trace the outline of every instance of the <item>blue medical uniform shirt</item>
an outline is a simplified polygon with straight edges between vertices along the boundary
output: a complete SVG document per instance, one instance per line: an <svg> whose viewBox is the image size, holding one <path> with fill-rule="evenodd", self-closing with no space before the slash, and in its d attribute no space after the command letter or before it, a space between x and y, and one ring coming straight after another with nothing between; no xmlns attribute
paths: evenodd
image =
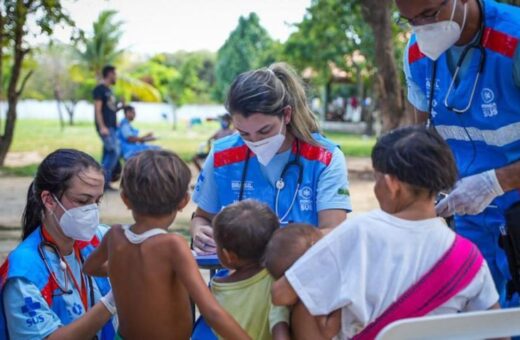
<svg viewBox="0 0 520 340"><path fill-rule="evenodd" d="M48 337L60 327L64 325L56 314L49 306L35 285L23 279L17 278L12 278L6 284L3 293L3 298L6 320L10 337L13 339L40 339ZM75 320L85 313L80 294L76 289L70 277L68 277L68 285L65 284L64 275L64 271L60 268L58 256L51 250L46 248L45 252L50 266L54 272L59 283L62 287L73 290L73 294L63 296L67 306L67 313L71 321ZM81 266L74 253L64 256L71 269L77 283L81 286ZM92 279L94 294L94 302L92 303L90 299L90 291L89 280L85 277L89 307L101 298L101 294L93 278Z"/></svg>
<svg viewBox="0 0 520 340"><path fill-rule="evenodd" d="M331 209L352 210L350 196L345 194L345 190L348 190L349 186L347 169L344 155L340 149L336 148L334 152L330 163L320 176L317 189L317 211ZM193 200L200 208L209 213L216 214L223 208L220 203L218 195L218 189L214 177L214 158L212 149L206 160L193 194ZM267 166L261 166L261 170L265 177L269 179L270 183L274 185L279 178L284 167L289 162L291 155L291 149L276 155ZM292 179L284 178L287 181Z"/></svg>
<svg viewBox="0 0 520 340"><path fill-rule="evenodd" d="M412 78L408 57L409 46L407 46L404 55L404 63L403 68L405 75L408 88L408 94L407 96L410 103L418 110L427 113L429 104L427 98L427 94L424 93ZM447 52L448 66L453 75L456 68L456 65L463 51L466 46L452 46ZM513 79L516 86L520 88L520 45L518 46L513 59ZM476 76L467 74L467 69L471 60L471 54L473 50L468 52L462 66L458 78L459 79L467 77L474 77Z"/></svg>

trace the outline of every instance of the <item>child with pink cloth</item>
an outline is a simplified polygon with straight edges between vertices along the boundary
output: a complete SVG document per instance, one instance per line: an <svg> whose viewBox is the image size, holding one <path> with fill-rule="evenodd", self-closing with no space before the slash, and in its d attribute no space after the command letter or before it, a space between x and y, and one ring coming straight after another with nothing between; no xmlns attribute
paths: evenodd
<svg viewBox="0 0 520 340"><path fill-rule="evenodd" d="M297 260L273 286L272 293L274 303L278 305L294 305L301 301L309 313L309 322L301 322L302 328L313 328L321 318L341 310L341 325L337 339L373 339L385 326L398 319L421 316L498 308L498 295L487 265L475 245L455 234L435 212L435 197L440 192L451 188L456 182L457 172L453 157L448 146L435 132L422 127L409 127L396 130L385 135L378 141L372 152L372 159L376 181L374 190L381 209L347 220L315 244ZM301 339L313 332L300 329Z"/></svg>

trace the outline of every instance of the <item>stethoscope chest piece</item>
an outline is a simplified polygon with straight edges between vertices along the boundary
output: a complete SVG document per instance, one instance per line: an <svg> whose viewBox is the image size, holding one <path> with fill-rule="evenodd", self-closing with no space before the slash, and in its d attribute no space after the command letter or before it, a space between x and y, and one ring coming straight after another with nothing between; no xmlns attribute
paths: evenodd
<svg viewBox="0 0 520 340"><path fill-rule="evenodd" d="M285 187L285 183L283 179L281 178L277 180L275 184L276 188L276 189L281 190Z"/></svg>

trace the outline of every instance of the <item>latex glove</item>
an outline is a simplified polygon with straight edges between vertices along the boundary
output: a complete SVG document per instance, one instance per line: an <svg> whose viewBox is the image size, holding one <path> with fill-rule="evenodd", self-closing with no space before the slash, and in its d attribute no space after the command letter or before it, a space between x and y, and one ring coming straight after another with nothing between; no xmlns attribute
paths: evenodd
<svg viewBox="0 0 520 340"><path fill-rule="evenodd" d="M112 291L111 289L107 294L100 299L100 300L111 314L113 315L116 314L116 306Z"/></svg>
<svg viewBox="0 0 520 340"><path fill-rule="evenodd" d="M211 226L207 225L200 225L196 230L192 238L193 242L193 248L198 255L216 254L216 246L215 242L213 238L213 230Z"/></svg>
<svg viewBox="0 0 520 340"><path fill-rule="evenodd" d="M498 196L505 194L497 179L495 170L489 170L489 171L463 178L457 182L452 192L445 198L438 203L436 207L437 216L446 217L456 214L461 215L475 215L481 212Z"/></svg>

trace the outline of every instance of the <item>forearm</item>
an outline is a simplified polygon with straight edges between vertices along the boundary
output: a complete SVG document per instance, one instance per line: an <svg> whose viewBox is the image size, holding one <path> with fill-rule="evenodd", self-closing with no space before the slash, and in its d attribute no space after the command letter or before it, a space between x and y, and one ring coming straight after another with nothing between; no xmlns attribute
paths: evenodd
<svg viewBox="0 0 520 340"><path fill-rule="evenodd" d="M335 336L339 333L341 326L341 308L328 315L316 317L319 330L322 335L327 338L331 338Z"/></svg>
<svg viewBox="0 0 520 340"><path fill-rule="evenodd" d="M83 265L82 270L84 273L90 276L104 277L108 276L108 259L107 246L106 244L108 235L106 235L99 246L88 256Z"/></svg>
<svg viewBox="0 0 520 340"><path fill-rule="evenodd" d="M323 210L318 212L319 227L322 231L325 234L331 231L340 224L347 218L347 213L345 210L335 209L328 210Z"/></svg>
<svg viewBox="0 0 520 340"><path fill-rule="evenodd" d="M78 319L66 326L60 327L46 339L52 340L59 339L92 339L96 334L110 319L112 315L100 301L91 308L91 309Z"/></svg>
<svg viewBox="0 0 520 340"><path fill-rule="evenodd" d="M86 261L85 264L83 268L83 272L88 275L90 276L101 277L107 277L108 275L108 262L106 261L102 263L94 265L90 264L88 267Z"/></svg>
<svg viewBox="0 0 520 340"><path fill-rule="evenodd" d="M95 112L95 117L97 124L100 129L102 128L106 128L102 115L102 114L100 109L96 109Z"/></svg>
<svg viewBox="0 0 520 340"><path fill-rule="evenodd" d="M509 191L520 188L520 161L517 161L502 168L496 169L496 175L499 182L504 192L508 192Z"/></svg>
<svg viewBox="0 0 520 340"><path fill-rule="evenodd" d="M142 142L142 138L133 136L131 136L127 138L127 141L131 143L135 143Z"/></svg>

